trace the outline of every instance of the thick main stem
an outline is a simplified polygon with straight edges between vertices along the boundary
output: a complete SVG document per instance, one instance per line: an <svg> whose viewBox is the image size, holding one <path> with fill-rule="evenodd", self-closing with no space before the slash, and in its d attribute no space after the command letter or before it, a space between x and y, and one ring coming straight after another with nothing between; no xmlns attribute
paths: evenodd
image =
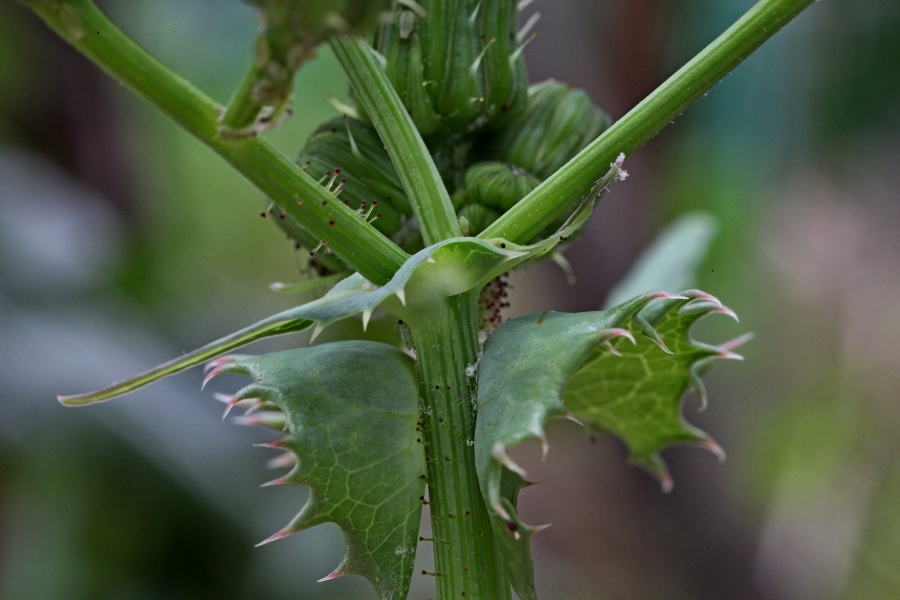
<svg viewBox="0 0 900 600"><path fill-rule="evenodd" d="M420 322L410 322L417 351L421 391L424 404L423 426L427 460L427 478L432 525L438 595L441 600L458 599L504 600L510 598L510 592L494 545L489 518L476 478L473 444L475 427L474 384L465 376L466 367L475 363L478 357L478 291L449 298Z"/></svg>

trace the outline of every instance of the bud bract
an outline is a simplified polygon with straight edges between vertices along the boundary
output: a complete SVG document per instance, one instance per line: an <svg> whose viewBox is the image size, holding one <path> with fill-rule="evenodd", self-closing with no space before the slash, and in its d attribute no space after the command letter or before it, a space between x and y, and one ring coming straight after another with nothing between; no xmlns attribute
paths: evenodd
<svg viewBox="0 0 900 600"><path fill-rule="evenodd" d="M611 120L603 110L595 106L584 91L571 88L564 84L551 80L531 86L527 108L502 129L493 135L485 150L485 156L511 163L524 169L543 180L561 167L609 127Z"/></svg>
<svg viewBox="0 0 900 600"><path fill-rule="evenodd" d="M502 214L498 211L478 203L468 203L463 208L458 211L458 215L461 227L464 235L475 236L485 229L498 218Z"/></svg>
<svg viewBox="0 0 900 600"><path fill-rule="evenodd" d="M540 180L523 169L512 164L493 161L485 161L470 166L465 173L466 192L470 200L498 210L503 213L508 210L540 184Z"/></svg>
<svg viewBox="0 0 900 600"><path fill-rule="evenodd" d="M413 7L399 3L391 19L375 34L374 47L385 57L387 74L420 131L425 136L435 133L454 136L488 129L504 121L523 108L527 93L527 79L516 33L517 2L511 0L423 0Z"/></svg>
<svg viewBox="0 0 900 600"><path fill-rule="evenodd" d="M404 249L417 250L421 248L417 230L407 236L408 229L403 226L411 218L412 210L395 169L374 128L360 121L344 117L337 117L323 123L311 134L298 158L298 164L340 201L357 211L359 218L365 218Z"/></svg>

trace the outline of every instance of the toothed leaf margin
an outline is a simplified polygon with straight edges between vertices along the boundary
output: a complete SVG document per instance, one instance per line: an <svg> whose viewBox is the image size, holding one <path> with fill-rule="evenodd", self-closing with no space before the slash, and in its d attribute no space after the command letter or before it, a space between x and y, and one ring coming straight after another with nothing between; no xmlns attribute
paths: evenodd
<svg viewBox="0 0 900 600"><path fill-rule="evenodd" d="M413 360L397 349L381 343L356 341L332 343L260 356L226 356L216 361L214 373L248 374L253 381L230 398L229 407L237 403L251 403L251 415L270 414L275 406L284 413L285 436L263 445L289 451L297 460L276 461L276 466L293 463L291 471L271 484L303 483L310 487L310 496L305 506L288 525L262 543L273 541L324 522L334 522L343 530L348 548L343 562L324 580L351 573L366 577L375 587L381 599L405 598L408 592L415 558L424 484L421 476L425 473L424 448L415 436L419 412L418 387ZM245 417L245 422L267 425L278 419Z"/></svg>
<svg viewBox="0 0 900 600"><path fill-rule="evenodd" d="M697 342L690 337L690 327L700 318L711 313L734 314L711 295L692 290L676 296L663 292L648 292L605 311L572 314L551 312L523 316L501 325L486 342L478 370L478 419L475 438L476 463L481 490L491 510L492 526L514 589L523 600L536 600L529 538L539 529L523 523L516 513L515 502L519 490L527 484L524 471L509 458L507 450L529 439L539 440L546 449L545 426L550 417L567 416L581 422L592 431L614 433L628 446L632 461L661 479L665 490L672 484L658 451L675 443L694 443L721 454L718 445L705 433L685 423L681 415L682 398L692 386L706 399L699 376L715 359L740 358L732 350L739 342L716 347Z"/></svg>
<svg viewBox="0 0 900 600"><path fill-rule="evenodd" d="M534 244L523 246L507 242L502 239L452 238L426 248L410 257L387 284L378 287L356 273L340 281L323 297L315 301L281 312L142 373L100 389L85 393L58 397L61 403L68 406L76 406L105 401L129 393L165 377L175 374L262 339L305 330L313 326L312 340L329 324L361 313L364 329L376 308L381 307L404 319L426 318L435 301L483 286L493 278L525 261L547 254L584 224L593 205L593 200L585 201L558 234ZM206 381L217 374L213 369Z"/></svg>

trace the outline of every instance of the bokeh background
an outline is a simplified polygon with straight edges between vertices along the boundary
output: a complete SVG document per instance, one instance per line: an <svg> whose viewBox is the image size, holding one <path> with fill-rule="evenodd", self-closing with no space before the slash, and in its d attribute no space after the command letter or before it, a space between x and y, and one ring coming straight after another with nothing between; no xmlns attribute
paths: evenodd
<svg viewBox="0 0 900 600"><path fill-rule="evenodd" d="M677 486L665 496L652 479L625 464L625 452L614 439L591 441L571 422L551 426L551 455L542 463L537 448L525 447L517 457L542 484L522 493L525 520L555 525L534 539L539 591L549 600L640 599L900 599L900 215L895 192L900 183L900 5L894 0L819 1L628 162L629 180L616 186L568 254L579 278L573 287L552 263L513 276L512 315L539 310L595 310L661 228L686 211L708 211L720 222L717 239L696 281L742 315L741 325L714 318L698 329L703 339L724 340L749 330L757 336L743 351L747 362L721 364L709 375L710 408L699 414L697 397L687 397L685 415L717 438L729 455L724 465L697 449L679 448L666 452ZM253 545L287 522L305 500L303 489L263 489L267 451L249 447L269 435L220 422L221 405L199 391L200 373L189 372L107 405L74 410L58 406L55 394L85 391L141 370L303 300L269 292L268 282L302 280L305 262L269 221L258 218L265 199L211 153L54 38L39 21L14 2L0 2L0 598L24 599L375 598L373 590L357 577L315 585L343 556L339 530L330 524L254 550ZM527 10L544 12L527 53L532 80L555 77L583 89L617 118L753 4L748 0L537 0ZM221 102L227 100L248 62L256 22L251 8L235 0L147 0L101 3L116 21L154 54ZM327 51L297 77L296 115L270 139L293 155L316 123L335 113L325 94L346 97L346 84ZM433 598L428 578L416 576L411 598ZM361 325L350 319L325 336L360 335ZM306 343L299 336L256 346L259 352ZM388 338L396 332L389 323L370 327L370 335Z"/></svg>

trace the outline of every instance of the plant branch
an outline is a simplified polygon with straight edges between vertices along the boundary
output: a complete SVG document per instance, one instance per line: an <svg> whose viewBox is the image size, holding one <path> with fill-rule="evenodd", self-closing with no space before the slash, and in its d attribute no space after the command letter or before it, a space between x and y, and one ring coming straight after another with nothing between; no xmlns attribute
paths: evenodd
<svg viewBox="0 0 900 600"><path fill-rule="evenodd" d="M786 24L815 0L761 0L734 24L587 147L480 234L481 239L503 237L518 244L526 242L555 219L576 198L589 192L597 179L609 170L611 164L620 153L631 154L652 138Z"/></svg>
<svg viewBox="0 0 900 600"><path fill-rule="evenodd" d="M462 235L457 218L448 194L430 153L402 102L382 69L377 63L366 42L360 39L336 35L329 42L350 80L356 97L377 130L395 166L419 224L425 245L432 245L442 240Z"/></svg>
<svg viewBox="0 0 900 600"><path fill-rule="evenodd" d="M114 78L129 87L219 154L273 201L282 217L293 219L308 237L307 244L327 243L326 248L375 284L385 284L408 257L399 247L344 205L267 141L258 138L232 139L220 135L219 119L223 108L148 54L105 17L90 0L31 0L25 3L64 39Z"/></svg>
<svg viewBox="0 0 900 600"><path fill-rule="evenodd" d="M254 60L235 92L226 109L221 119L221 126L231 131L240 131L250 127L254 124L263 107L254 97L254 90L257 84L261 68Z"/></svg>

